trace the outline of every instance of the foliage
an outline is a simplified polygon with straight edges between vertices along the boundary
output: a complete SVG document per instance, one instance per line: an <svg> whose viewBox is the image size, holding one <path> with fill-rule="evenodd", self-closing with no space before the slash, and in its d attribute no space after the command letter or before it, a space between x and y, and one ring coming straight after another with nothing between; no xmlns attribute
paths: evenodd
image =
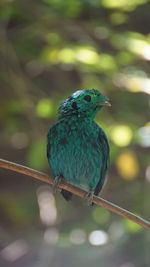
<svg viewBox="0 0 150 267"><path fill-rule="evenodd" d="M34 168L49 172L45 151L45 142L48 129L51 124L56 121L57 108L60 102L71 93L80 88L96 88L109 97L112 104L111 109L103 109L102 113L97 117L97 121L105 130L110 141L111 151L111 166L108 179L102 196L146 218L150 218L149 204L150 200L149 188L150 178L150 162L149 158L150 146L150 119L149 114L150 96L150 75L149 71L150 49L149 14L150 5L148 0L92 0L51 0L35 1L5 0L0 3L1 34L0 53L0 78L1 82L0 101L1 157L14 161L26 164ZM138 266L149 266L149 252L146 248L149 244L149 234L145 235L145 231L129 222L121 219L98 207L88 208L83 201L75 198L72 203L65 203L59 194L54 198L49 187L31 182L28 178L3 171L1 175L0 202L1 228L4 233L1 238L3 247L19 237L29 243L32 252L32 241L41 250L40 259L37 263L30 261L30 266L43 266L56 265L73 266L86 264L86 266L97 265L101 262L101 266ZM6 236L8 229L12 237ZM48 252L56 250L57 258L53 252ZM17 232L21 228L21 235ZM22 263L26 258L22 256ZM8 258L3 256L7 263ZM67 254L67 260L63 259Z"/></svg>

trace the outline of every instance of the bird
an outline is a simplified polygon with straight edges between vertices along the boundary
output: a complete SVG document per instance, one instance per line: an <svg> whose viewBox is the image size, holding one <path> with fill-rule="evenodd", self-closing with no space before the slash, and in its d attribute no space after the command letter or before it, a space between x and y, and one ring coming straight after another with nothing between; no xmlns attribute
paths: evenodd
<svg viewBox="0 0 150 267"><path fill-rule="evenodd" d="M104 184L105 179L109 166L109 145L107 137L104 131L94 120L97 113L101 110L103 106L109 106L111 105L108 98L101 93L96 89L82 89L76 91L60 104L58 111L58 121L49 128L47 136L47 154L48 162L54 177L54 183L53 187L54 191L57 191L60 182L64 181L85 191L86 191L86 198L89 206L93 205L93 196L99 194ZM63 189L62 189L61 193L66 200L68 201L72 199L72 193Z"/></svg>

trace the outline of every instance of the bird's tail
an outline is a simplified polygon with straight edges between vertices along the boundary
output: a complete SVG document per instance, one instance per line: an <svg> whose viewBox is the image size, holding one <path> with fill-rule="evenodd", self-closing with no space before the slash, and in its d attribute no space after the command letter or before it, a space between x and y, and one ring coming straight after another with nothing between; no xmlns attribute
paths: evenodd
<svg viewBox="0 0 150 267"><path fill-rule="evenodd" d="M70 201L72 198L72 193L63 189L62 188L61 194L62 194L66 201Z"/></svg>

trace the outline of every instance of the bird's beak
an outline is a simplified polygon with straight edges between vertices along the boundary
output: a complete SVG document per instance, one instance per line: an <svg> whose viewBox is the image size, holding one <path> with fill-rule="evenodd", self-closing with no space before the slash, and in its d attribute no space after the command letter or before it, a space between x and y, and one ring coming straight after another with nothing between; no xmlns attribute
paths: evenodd
<svg viewBox="0 0 150 267"><path fill-rule="evenodd" d="M97 106L109 106L110 108L111 104L109 101L110 100L106 100L102 103L97 103Z"/></svg>

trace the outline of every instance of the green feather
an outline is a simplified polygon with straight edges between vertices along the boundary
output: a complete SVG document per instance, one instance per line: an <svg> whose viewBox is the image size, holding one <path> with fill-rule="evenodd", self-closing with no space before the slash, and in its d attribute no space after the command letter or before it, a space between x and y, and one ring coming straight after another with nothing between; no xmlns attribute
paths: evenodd
<svg viewBox="0 0 150 267"><path fill-rule="evenodd" d="M54 177L60 176L70 184L78 187L88 192L93 192L97 195L101 191L105 178L109 163L109 147L107 138L104 132L94 121L95 116L100 109L105 105L109 105L108 99L97 90L93 89L89 90L81 90L74 93L60 105L58 112L59 115L58 122L50 128L47 137L47 153L48 161ZM63 190L63 194L65 197L65 193Z"/></svg>

